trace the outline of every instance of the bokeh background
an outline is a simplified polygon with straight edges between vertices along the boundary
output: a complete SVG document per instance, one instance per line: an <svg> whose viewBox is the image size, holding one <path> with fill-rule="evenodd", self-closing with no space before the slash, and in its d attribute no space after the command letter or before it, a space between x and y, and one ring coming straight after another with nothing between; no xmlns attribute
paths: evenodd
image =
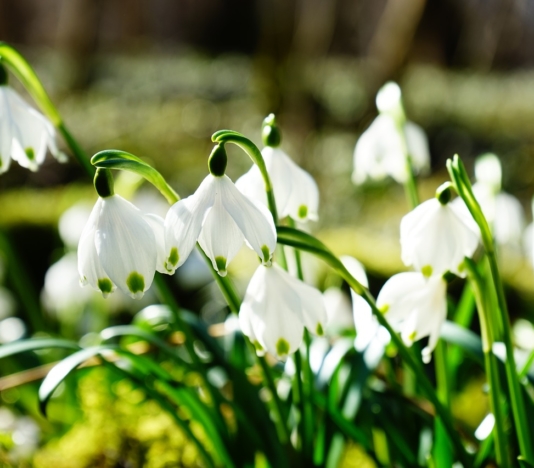
<svg viewBox="0 0 534 468"><path fill-rule="evenodd" d="M520 199L528 222L531 218L530 201L534 192L534 3L523 0L0 0L0 38L18 48L35 68L68 125L89 154L112 147L125 150L152 162L183 196L192 193L205 176L211 134L222 127L241 131L260 145L260 123L269 112L275 112L283 132L283 148L318 181L321 193L320 221L311 228L338 253L352 253L368 267L374 292L389 275L401 270L398 223L407 210L402 188L390 181L358 187L351 185L352 159L355 142L377 114L373 96L387 80L396 80L401 86L408 117L422 126L428 135L432 159L432 174L420 180L420 193L427 199L446 177L445 160L458 152L471 171L475 157L490 150L500 156L503 167L503 188ZM156 410L148 405L137 408L135 430L126 431L135 403L135 391L93 372L91 380L74 385L70 396L83 404L62 407L63 414L52 423L40 421L41 441L53 440L54 448L41 449L37 466L138 466L118 463L104 447L114 437L129 450L151 459L144 444L149 439L151 450L182 444L166 433L166 420L152 432L140 423ZM50 157L36 174L15 165L0 178L0 226L9 234L19 255L33 267L27 272L36 291L41 291L49 265L63 256L66 247L56 228L62 212L80 201L94 202L95 193L75 161L61 166ZM533 318L534 302L534 276L529 262L519 247L507 252L503 266L514 318ZM82 332L69 318L47 317L52 330L76 336L110 322L105 316L90 322ZM112 394L132 403L130 409L118 408L110 435L102 436L99 409L118 404ZM229 174L234 179L250 167L247 157L230 148ZM99 449L76 455L81 463L60 465L61 457L78 445L76 437ZM192 308L208 302L206 289L196 289L182 299ZM4 404L16 406L25 390L0 388ZM23 308L14 298L14 314L25 320L29 335L34 331ZM120 305L114 323L130 322L128 306ZM459 395L460 415L474 401ZM187 449L181 463L195 465ZM473 425L484 411L484 403L473 419ZM27 402L36 389L27 385ZM71 427L85 414L82 426ZM0 374L12 372L4 363ZM13 77L12 84L25 93ZM181 293L188 287L178 284Z"/></svg>

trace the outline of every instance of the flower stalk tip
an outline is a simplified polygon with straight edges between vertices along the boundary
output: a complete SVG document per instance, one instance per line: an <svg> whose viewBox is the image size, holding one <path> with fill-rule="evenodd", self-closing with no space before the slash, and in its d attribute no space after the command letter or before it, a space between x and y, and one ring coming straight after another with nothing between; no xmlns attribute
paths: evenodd
<svg viewBox="0 0 534 468"><path fill-rule="evenodd" d="M221 177L225 175L225 171L227 166L227 155L224 146L224 144L220 143L214 147L209 157L208 162L208 167L211 174L216 177Z"/></svg>
<svg viewBox="0 0 534 468"><path fill-rule="evenodd" d="M8 83L8 74L6 69L0 61L0 86L5 85Z"/></svg>
<svg viewBox="0 0 534 468"><path fill-rule="evenodd" d="M106 198L114 195L114 184L113 177L110 170L101 168L98 168L95 175L94 180L94 187L98 194L102 198Z"/></svg>
<svg viewBox="0 0 534 468"><path fill-rule="evenodd" d="M276 122L275 115L271 113L264 120L262 126L262 140L265 146L272 147L278 147L281 142L281 133L279 128Z"/></svg>

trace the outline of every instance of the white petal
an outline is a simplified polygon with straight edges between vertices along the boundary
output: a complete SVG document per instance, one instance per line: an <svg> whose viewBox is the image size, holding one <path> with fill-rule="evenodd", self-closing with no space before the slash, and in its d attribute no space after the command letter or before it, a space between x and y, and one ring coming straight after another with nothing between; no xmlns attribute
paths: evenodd
<svg viewBox="0 0 534 468"><path fill-rule="evenodd" d="M362 285L366 288L368 288L368 281L365 270L362 264L358 260L353 257L349 256L341 256L340 259L351 275Z"/></svg>
<svg viewBox="0 0 534 468"><path fill-rule="evenodd" d="M262 176L256 164L253 164L249 171L235 181L236 188L247 197L267 207L267 199Z"/></svg>
<svg viewBox="0 0 534 468"><path fill-rule="evenodd" d="M423 173L428 172L430 165L430 155L427 137L423 129L418 125L412 122L407 121L404 128L406 142L411 159L413 168L416 173Z"/></svg>
<svg viewBox="0 0 534 468"><path fill-rule="evenodd" d="M301 304L301 312L305 327L312 333L318 335L323 335L327 320L326 309L322 294L315 288L293 277L288 273L281 269L278 273L282 276L287 276L286 281L292 286L294 291L298 294ZM275 265L274 267L279 268Z"/></svg>
<svg viewBox="0 0 534 468"><path fill-rule="evenodd" d="M512 243L520 244L525 224L525 220L522 206L520 202L513 196L504 192L502 192L496 195L495 204L495 219L493 225L494 236L497 242L502 245Z"/></svg>
<svg viewBox="0 0 534 468"><path fill-rule="evenodd" d="M287 215L301 222L309 220L317 221L318 217L319 191L316 182L309 173L303 170L287 157L288 161L288 168L287 172L291 175L292 181L292 191L287 203Z"/></svg>
<svg viewBox="0 0 534 468"><path fill-rule="evenodd" d="M221 191L221 199L224 207L233 219L243 234L248 243L261 259L265 263L269 263L273 252L276 246L276 232L272 216L268 210L263 206L254 202L247 198L238 190L227 176L224 176L216 179L217 189Z"/></svg>
<svg viewBox="0 0 534 468"><path fill-rule="evenodd" d="M199 243L206 254L211 260L214 269L222 276L226 276L227 266L239 251L243 244L244 240L243 235L231 216L227 212L222 204L220 195L217 195L213 205L206 215L199 238Z"/></svg>
<svg viewBox="0 0 534 468"><path fill-rule="evenodd" d="M116 194L112 196L102 199L102 209L98 221L95 239L97 251L103 268L115 284L124 292L137 299L142 297L145 291L151 286L156 268L157 252L155 236L151 228L143 218L141 212L133 205Z"/></svg>
<svg viewBox="0 0 534 468"><path fill-rule="evenodd" d="M420 299L419 293L424 290L426 283L425 277L421 273L415 272L406 272L392 276L383 286L377 298L377 306L383 313L392 326L408 317L417 306Z"/></svg>
<svg viewBox="0 0 534 468"><path fill-rule="evenodd" d="M197 241L199 236L206 211L212 206L215 194L214 177L209 174L203 181L197 190L194 194L174 204L168 211L165 221L166 268L171 274L186 261Z"/></svg>
<svg viewBox="0 0 534 468"><path fill-rule="evenodd" d="M143 214L144 220L148 223L154 233L156 245L157 254L156 269L159 273L169 274L169 272L165 266L166 262L165 237L164 219L157 215L151 213Z"/></svg>
<svg viewBox="0 0 534 468"><path fill-rule="evenodd" d="M81 285L91 285L94 289L102 291L104 298L116 289L108 274L104 270L98 256L95 243L95 237L97 224L102 208L102 200L100 197L96 203L81 235L78 247L78 269Z"/></svg>
<svg viewBox="0 0 534 468"><path fill-rule="evenodd" d="M475 159L475 175L477 182L484 184L492 188L495 193L501 190L502 170L499 158L495 154L487 153Z"/></svg>

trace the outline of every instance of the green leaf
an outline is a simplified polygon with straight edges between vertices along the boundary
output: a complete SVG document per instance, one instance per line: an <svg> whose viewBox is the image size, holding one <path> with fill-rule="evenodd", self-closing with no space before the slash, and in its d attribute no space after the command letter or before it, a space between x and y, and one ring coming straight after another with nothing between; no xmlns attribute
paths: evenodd
<svg viewBox="0 0 534 468"><path fill-rule="evenodd" d="M32 351L50 348L80 349L80 346L74 342L61 339L43 338L45 339L32 339L17 341L0 346L0 358L4 358L13 355L28 351Z"/></svg>
<svg viewBox="0 0 534 468"><path fill-rule="evenodd" d="M115 349L115 347L105 346L98 346L81 350L62 360L62 361L52 368L40 386L38 394L40 403L40 409L44 416L46 414L46 406L53 393L66 377L80 365L89 359L102 353L103 352Z"/></svg>
<svg viewBox="0 0 534 468"><path fill-rule="evenodd" d="M482 365L484 362L484 356L482 346L482 342L479 336L469 330L458 325L450 321L447 321L443 323L440 334L441 338L449 343L457 345L470 355Z"/></svg>
<svg viewBox="0 0 534 468"><path fill-rule="evenodd" d="M139 158L129 153L119 150L104 150L94 155L91 159L91 164L99 168L114 169L119 169L133 172L139 175L155 186L171 205L180 200L179 196L168 184L160 173L150 165Z"/></svg>
<svg viewBox="0 0 534 468"><path fill-rule="evenodd" d="M521 467L522 468L534 468L534 465L528 462L523 456L519 456L517 459Z"/></svg>

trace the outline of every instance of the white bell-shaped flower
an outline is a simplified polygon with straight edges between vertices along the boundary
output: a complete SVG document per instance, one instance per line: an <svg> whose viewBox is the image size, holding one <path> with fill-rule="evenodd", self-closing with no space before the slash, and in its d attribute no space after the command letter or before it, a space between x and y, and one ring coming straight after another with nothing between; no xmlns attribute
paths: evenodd
<svg viewBox="0 0 534 468"><path fill-rule="evenodd" d="M462 271L464 257L472 257L477 247L479 239L479 233L475 232L458 211L457 207L450 203L442 204L436 197L424 202L402 218L400 229L400 239L403 262L408 266L412 266L426 276L436 275L440 276L449 271L460 276L466 276Z"/></svg>
<svg viewBox="0 0 534 468"><path fill-rule="evenodd" d="M164 245L163 219L155 215L144 214L132 204L111 191L109 195L99 197L93 209L81 236L78 248L78 267L81 285L88 284L102 292L104 296L112 292L118 287L125 293L137 299L141 298L146 290L151 286L156 268L162 272L167 272L163 265L164 255Z"/></svg>
<svg viewBox="0 0 534 468"><path fill-rule="evenodd" d="M326 321L326 311L321 293L316 289L293 277L275 264L270 267L260 265L250 280L239 314L239 321L242 332L253 342L260 353L266 351L280 358L284 358L296 351L302 342L304 326L312 333L322 335Z"/></svg>
<svg viewBox="0 0 534 468"><path fill-rule="evenodd" d="M425 337L429 337L428 345L422 350L422 358L425 363L430 362L431 354L438 341L441 327L446 318L447 311L446 290L446 282L442 277L437 275L429 278L418 272L407 272L394 275L385 283L377 298L377 306L382 312L393 328L401 332L401 336L406 344L410 345L415 341Z"/></svg>
<svg viewBox="0 0 534 468"><path fill-rule="evenodd" d="M300 168L285 152L278 148L268 146L261 150L267 170L272 182L278 214L281 218L289 216L298 221L318 220L319 191L316 183L309 173ZM250 170L236 181L236 187L245 195L267 206L267 199L261 174L257 166L253 165Z"/></svg>
<svg viewBox="0 0 534 468"><path fill-rule="evenodd" d="M254 202L242 194L226 175L216 176L210 174L204 180L194 194L174 204L170 209L165 220L166 262L167 271L172 273L186 261L197 241L211 261L214 269L222 276L226 275L228 265L240 249L244 240L258 255L265 264L269 263L276 246L276 231L271 213L262 205Z"/></svg>
<svg viewBox="0 0 534 468"><path fill-rule="evenodd" d="M11 159L15 160L23 167L36 171L39 165L43 163L48 148L54 157L61 162L65 162L65 155L58 150L55 139L56 135L55 129L48 119L30 106L19 96L17 92L4 83L0 88L0 173L6 172L9 168Z"/></svg>
<svg viewBox="0 0 534 468"><path fill-rule="evenodd" d="M387 114L380 114L371 124L369 128L361 135L356 145L353 158L354 164L352 179L355 184L359 185L370 179L379 181L389 176L400 183L405 183L408 177L406 158L406 149L410 156L413 168L416 173L426 173L430 166L430 158L427 138L422 128L413 122L406 121L403 128L405 142L403 141L393 117Z"/></svg>

